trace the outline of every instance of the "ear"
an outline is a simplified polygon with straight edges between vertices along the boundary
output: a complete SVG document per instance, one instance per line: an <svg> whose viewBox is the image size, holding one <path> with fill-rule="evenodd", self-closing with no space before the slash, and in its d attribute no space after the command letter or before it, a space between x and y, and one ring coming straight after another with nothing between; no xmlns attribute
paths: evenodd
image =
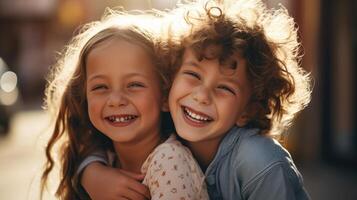
<svg viewBox="0 0 357 200"><path fill-rule="evenodd" d="M168 97L163 97L162 100L161 111L164 112L169 112L170 111L169 108L169 102L167 98Z"/></svg>
<svg viewBox="0 0 357 200"><path fill-rule="evenodd" d="M237 126L242 127L246 125L247 125L248 122L254 117L257 112L257 107L255 103L250 103L250 104L246 106L246 108L241 115L237 117L236 124Z"/></svg>
<svg viewBox="0 0 357 200"><path fill-rule="evenodd" d="M165 112L169 112L169 108L168 101L164 101L161 107L161 111Z"/></svg>
<svg viewBox="0 0 357 200"><path fill-rule="evenodd" d="M236 125L239 127L243 127L248 123L250 118L248 114L245 112L241 114L236 121Z"/></svg>

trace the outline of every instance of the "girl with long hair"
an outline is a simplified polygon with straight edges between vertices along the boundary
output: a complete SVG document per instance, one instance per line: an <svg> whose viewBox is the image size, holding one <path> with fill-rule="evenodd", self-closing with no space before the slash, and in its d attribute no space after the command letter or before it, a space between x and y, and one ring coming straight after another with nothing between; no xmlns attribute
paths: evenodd
<svg viewBox="0 0 357 200"><path fill-rule="evenodd" d="M139 182L135 181L128 182L123 187L123 195L117 199L136 199L145 198L158 199L208 199L208 195L205 187L203 174L189 150L176 140L175 136L163 126L167 124L167 117L163 116L167 106L167 93L169 84L166 58L167 52L166 46L156 31L159 30L159 19L150 14L131 14L111 11L100 21L87 24L66 49L58 63L54 66L46 92L46 106L55 113L55 125L46 150L47 162L42 178L42 192L48 180L49 173L53 171L55 162L53 154L55 144L60 144L60 182L55 195L61 199L85 199L94 198L83 189L79 182L82 161L98 149L103 150L111 167L125 170L127 175L141 181L149 190Z"/></svg>

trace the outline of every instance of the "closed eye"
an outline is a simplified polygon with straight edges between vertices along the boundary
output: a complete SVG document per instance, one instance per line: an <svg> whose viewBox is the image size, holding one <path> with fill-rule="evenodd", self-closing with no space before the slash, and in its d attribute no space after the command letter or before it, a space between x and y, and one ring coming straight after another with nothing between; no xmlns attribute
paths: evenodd
<svg viewBox="0 0 357 200"><path fill-rule="evenodd" d="M198 73L191 71L184 71L183 74L193 77L199 80L201 79L200 75Z"/></svg>
<svg viewBox="0 0 357 200"><path fill-rule="evenodd" d="M94 85L91 89L91 91L103 90L109 88L107 86L103 84L98 84L100 85Z"/></svg>
<svg viewBox="0 0 357 200"><path fill-rule="evenodd" d="M146 87L145 84L144 84L140 82L132 82L130 83L129 83L127 87L130 88L142 88Z"/></svg>
<svg viewBox="0 0 357 200"><path fill-rule="evenodd" d="M228 92L234 95L236 95L236 94L235 90L230 87L224 85L220 85L219 84L218 89L224 90L222 91Z"/></svg>

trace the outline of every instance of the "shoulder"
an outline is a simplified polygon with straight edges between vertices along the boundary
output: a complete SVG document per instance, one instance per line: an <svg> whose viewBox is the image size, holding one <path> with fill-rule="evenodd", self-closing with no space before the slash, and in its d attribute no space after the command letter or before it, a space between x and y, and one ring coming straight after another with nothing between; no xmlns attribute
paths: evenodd
<svg viewBox="0 0 357 200"><path fill-rule="evenodd" d="M204 182L204 176L197 163L188 149L173 137L170 137L168 140L156 147L156 148L145 162L141 170L146 173L143 183L149 187L152 199L201 199L200 196L208 198Z"/></svg>
<svg viewBox="0 0 357 200"><path fill-rule="evenodd" d="M295 167L291 157L288 151L283 147L275 140L267 136L256 134L245 134L243 133L234 148L232 158L234 158L233 166L236 168L237 176L241 178L243 182L248 182L263 175L273 169L277 166L291 166Z"/></svg>
<svg viewBox="0 0 357 200"><path fill-rule="evenodd" d="M232 150L226 161L229 166L230 175L236 183L238 181L243 195L252 197L262 195L260 199L292 199L287 197L278 198L278 196L284 196L284 194L292 196L300 195L304 196L306 193L303 188L302 176L296 167L288 151L275 140L267 136L259 135L257 131L246 129L240 129L236 131L240 138L235 142Z"/></svg>
<svg viewBox="0 0 357 200"><path fill-rule="evenodd" d="M261 135L257 133L253 134L242 134L238 142L235 146L235 151L242 161L247 162L253 162L252 164L262 165L270 164L268 163L279 161L286 161L286 159L291 157L288 151L283 147L282 147L280 143L274 139L268 136Z"/></svg>
<svg viewBox="0 0 357 200"><path fill-rule="evenodd" d="M175 135L173 133L165 142L157 146L153 152L153 154L158 154L162 156L160 157L165 157L168 155L177 155L192 156L190 150L179 141L177 140Z"/></svg>
<svg viewBox="0 0 357 200"><path fill-rule="evenodd" d="M179 142L174 135L171 135L170 138L163 143L157 146L154 150L148 157L144 163L142 169L142 171L146 171L151 168L151 170L166 168L174 166L172 167L176 168L178 164L179 166L185 165L189 166L193 165L191 163L195 162L190 150Z"/></svg>

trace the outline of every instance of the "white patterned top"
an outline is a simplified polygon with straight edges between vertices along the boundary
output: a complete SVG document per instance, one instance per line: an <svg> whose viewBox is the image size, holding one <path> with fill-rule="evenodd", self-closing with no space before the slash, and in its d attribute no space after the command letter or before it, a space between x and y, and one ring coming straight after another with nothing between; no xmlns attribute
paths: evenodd
<svg viewBox="0 0 357 200"><path fill-rule="evenodd" d="M152 200L160 199L185 200L208 200L209 198L206 187L204 175L189 149L181 144L176 138L173 133L168 140L156 147L152 153L148 157L144 163L141 170L146 175L143 181L143 183L149 187Z"/></svg>

